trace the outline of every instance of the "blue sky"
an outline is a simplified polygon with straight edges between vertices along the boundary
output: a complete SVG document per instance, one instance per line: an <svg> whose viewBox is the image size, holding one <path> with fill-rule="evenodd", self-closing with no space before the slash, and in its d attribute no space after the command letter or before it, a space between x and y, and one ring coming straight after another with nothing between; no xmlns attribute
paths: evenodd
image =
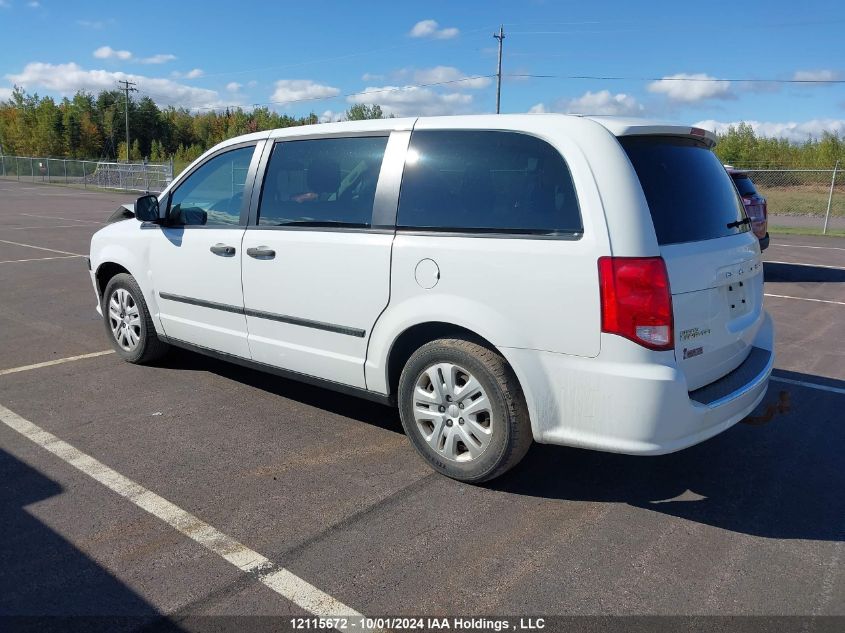
<svg viewBox="0 0 845 633"><path fill-rule="evenodd" d="M845 79L845 4L813 0L802 2L649 2L473 1L381 2L307 1L103 2L0 0L0 98L6 98L15 84L42 95L72 95L78 88L96 92L126 78L136 81L141 95L148 95L161 104L200 108L261 104L292 114L315 112L326 119L338 118L353 102L380 103L387 112L403 115L491 112L495 106L495 81L482 76L496 72L496 42L491 35L500 22L505 25L504 74L556 75L552 78L505 78L502 93L502 112L565 111L645 116L705 124L712 128L739 121L752 122L761 133L800 140L827 130L845 133L845 84L784 84L740 81L744 79ZM668 77L727 79L732 81L656 81ZM575 79L571 76L619 77L623 79Z"/></svg>

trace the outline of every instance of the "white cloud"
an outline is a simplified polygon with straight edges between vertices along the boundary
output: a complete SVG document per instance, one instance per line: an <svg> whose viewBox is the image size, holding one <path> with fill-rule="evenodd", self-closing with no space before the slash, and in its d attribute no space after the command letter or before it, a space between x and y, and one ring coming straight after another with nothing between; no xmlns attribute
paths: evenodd
<svg viewBox="0 0 845 633"><path fill-rule="evenodd" d="M93 53L94 57L100 59L115 59L123 61L132 61L144 64L163 64L177 59L176 55L159 53L146 58L136 58L131 51L125 50L116 50L109 46L103 46L96 49Z"/></svg>
<svg viewBox="0 0 845 633"><path fill-rule="evenodd" d="M597 115L632 116L642 116L645 109L635 98L624 93L613 94L608 89L595 92L588 91L579 97L570 99L561 99L548 106L543 103L537 103L528 110L532 113L558 112Z"/></svg>
<svg viewBox="0 0 845 633"><path fill-rule="evenodd" d="M689 103L712 99L732 99L736 97L731 90L731 82L723 80L718 80L704 73L677 73L653 82L648 85L648 90L653 93L665 94L672 101Z"/></svg>
<svg viewBox="0 0 845 633"><path fill-rule="evenodd" d="M228 83L225 87L227 91L232 92L238 92L242 86L242 84L233 81L233 82Z"/></svg>
<svg viewBox="0 0 845 633"><path fill-rule="evenodd" d="M491 81L490 77L475 77L461 81L456 81L467 77L467 75L455 67L449 66L437 66L432 68L416 70L414 73L414 79L415 83L426 84L448 82L454 82L454 88L458 89L462 88L475 89L485 88L490 85Z"/></svg>
<svg viewBox="0 0 845 633"><path fill-rule="evenodd" d="M341 112L336 112L332 110L325 110L319 117L318 119L320 123L325 123L332 122L341 121L345 119L345 113Z"/></svg>
<svg viewBox="0 0 845 633"><path fill-rule="evenodd" d="M8 101L11 97L13 90L9 88L0 87L0 102L4 102Z"/></svg>
<svg viewBox="0 0 845 633"><path fill-rule="evenodd" d="M384 79L384 75L381 74L365 73L361 76L362 81L368 82L377 81Z"/></svg>
<svg viewBox="0 0 845 633"><path fill-rule="evenodd" d="M171 105L190 108L210 108L225 107L231 100L221 101L216 91L189 86L166 79L106 70L84 69L75 63L57 64L31 62L19 73L5 75L10 82L28 89L43 88L65 95L71 95L80 90L95 92L103 90L114 90L118 80L128 80L136 83L141 96L148 95L159 105Z"/></svg>
<svg viewBox="0 0 845 633"><path fill-rule="evenodd" d="M157 54L155 55L137 60L139 62L145 64L161 64L169 62L178 58L172 54Z"/></svg>
<svg viewBox="0 0 845 633"><path fill-rule="evenodd" d="M269 99L274 102L283 104L306 99L314 99L331 97L336 96L340 93L339 89L331 86L320 84L310 80L279 80L275 82L275 90Z"/></svg>
<svg viewBox="0 0 845 633"><path fill-rule="evenodd" d="M810 81L814 82L821 81L832 81L841 79L842 75L837 71L826 69L820 69L816 70L800 70L795 72L793 76L793 80L806 82Z"/></svg>
<svg viewBox="0 0 845 633"><path fill-rule="evenodd" d="M11 4L7 1L9 0L0 0L0 8L10 8L11 6Z"/></svg>
<svg viewBox="0 0 845 633"><path fill-rule="evenodd" d="M409 33L410 37L419 38L450 39L459 35L459 29L454 27L440 28L438 22L431 19L427 19L418 22L414 25Z"/></svg>
<svg viewBox="0 0 845 633"><path fill-rule="evenodd" d="M204 71L199 68L195 68L185 74L184 77L188 79L194 79L204 76Z"/></svg>
<svg viewBox="0 0 845 633"><path fill-rule="evenodd" d="M41 4L38 0L29 0L31 1L27 2L27 6L34 9L38 8L42 5Z"/></svg>
<svg viewBox="0 0 845 633"><path fill-rule="evenodd" d="M116 50L108 46L103 46L93 51L93 57L100 59L113 59L128 60L132 58L132 52L125 50Z"/></svg>
<svg viewBox="0 0 845 633"><path fill-rule="evenodd" d="M440 93L428 88L385 86L383 87L367 87L362 94L353 95L347 98L348 103L379 104L386 115L405 116L426 116L446 114L455 114L469 112L473 103L473 95L461 93Z"/></svg>
<svg viewBox="0 0 845 633"><path fill-rule="evenodd" d="M785 138L793 142L800 143L812 138L820 138L825 131L841 135L845 134L845 119L812 119L802 122L767 122L751 120L745 122L760 136L779 138ZM737 127L741 121L727 122L722 122L711 119L697 122L694 126L710 130L719 133L723 133L731 126Z"/></svg>
<svg viewBox="0 0 845 633"><path fill-rule="evenodd" d="M624 93L613 94L607 90L602 90L595 93L588 91L580 97L570 100L567 106L567 111L588 114L624 116L643 115L644 107L635 98Z"/></svg>

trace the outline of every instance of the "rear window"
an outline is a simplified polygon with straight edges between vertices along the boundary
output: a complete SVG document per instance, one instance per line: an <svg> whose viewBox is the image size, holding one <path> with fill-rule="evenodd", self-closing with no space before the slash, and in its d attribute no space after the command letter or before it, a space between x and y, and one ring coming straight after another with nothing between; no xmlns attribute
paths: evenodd
<svg viewBox="0 0 845 633"><path fill-rule="evenodd" d="M750 230L749 224L734 225L746 217L741 199L720 161L704 144L696 140L678 137L644 137L628 136L619 139L634 167L644 192L651 214L658 242L662 245L713 239L732 235Z"/></svg>
<svg viewBox="0 0 845 633"><path fill-rule="evenodd" d="M732 175L733 180L742 196L753 196L757 194L757 191L751 179L746 175Z"/></svg>
<svg viewBox="0 0 845 633"><path fill-rule="evenodd" d="M545 141L525 134L500 131L415 131L412 136L402 179L397 225L402 228L442 231L576 236L583 231L577 197L569 170L560 153Z"/></svg>

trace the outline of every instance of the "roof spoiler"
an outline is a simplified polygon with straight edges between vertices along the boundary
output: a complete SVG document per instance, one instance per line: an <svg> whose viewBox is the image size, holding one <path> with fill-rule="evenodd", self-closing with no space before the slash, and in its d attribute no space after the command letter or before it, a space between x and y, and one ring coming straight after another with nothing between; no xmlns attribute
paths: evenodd
<svg viewBox="0 0 845 633"><path fill-rule="evenodd" d="M714 132L700 127L680 125L676 123L667 123L638 119L627 119L595 116L597 117L587 117L604 126L616 136L648 135L653 136L657 135L678 136L692 138L702 141L710 147L716 146L718 138Z"/></svg>

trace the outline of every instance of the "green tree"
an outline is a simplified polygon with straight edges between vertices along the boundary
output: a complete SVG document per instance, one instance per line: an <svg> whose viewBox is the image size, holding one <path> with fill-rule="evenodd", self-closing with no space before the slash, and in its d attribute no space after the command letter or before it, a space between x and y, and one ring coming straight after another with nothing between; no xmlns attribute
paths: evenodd
<svg viewBox="0 0 845 633"><path fill-rule="evenodd" d="M345 116L346 119L351 121L373 119L381 119L385 117L381 108L378 104L369 105L365 104L354 104L346 111Z"/></svg>

